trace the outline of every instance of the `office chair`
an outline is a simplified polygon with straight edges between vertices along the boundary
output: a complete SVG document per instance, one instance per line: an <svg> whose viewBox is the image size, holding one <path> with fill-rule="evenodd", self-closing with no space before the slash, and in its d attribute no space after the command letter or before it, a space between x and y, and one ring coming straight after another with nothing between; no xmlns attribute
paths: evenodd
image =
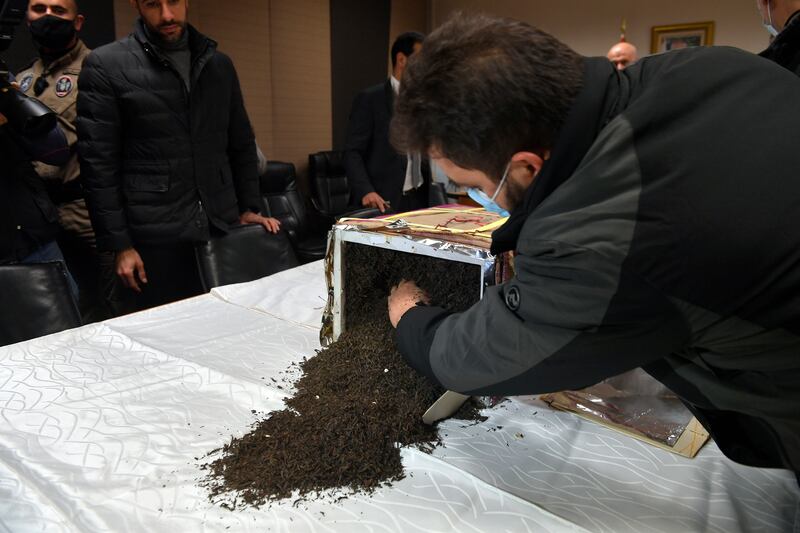
<svg viewBox="0 0 800 533"><path fill-rule="evenodd" d="M62 261L44 263L4 265L0 266L0 299L3 303L0 307L0 345L7 345L81 326L81 319L78 307L69 285L66 268Z"/></svg>
<svg viewBox="0 0 800 533"><path fill-rule="evenodd" d="M282 231L277 234L271 234L263 226L252 224L234 227L225 236L213 237L209 242L196 244L195 251L199 271L204 290L208 291L219 286L256 280L293 267L299 264L291 246L287 233Z"/></svg>

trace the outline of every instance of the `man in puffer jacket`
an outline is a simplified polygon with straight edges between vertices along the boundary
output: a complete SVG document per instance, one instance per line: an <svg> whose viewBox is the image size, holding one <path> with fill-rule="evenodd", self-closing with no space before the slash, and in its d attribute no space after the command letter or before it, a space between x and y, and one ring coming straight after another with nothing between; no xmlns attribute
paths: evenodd
<svg viewBox="0 0 800 533"><path fill-rule="evenodd" d="M401 284L390 297L389 312L401 352L413 367L452 391L483 395L523 395L582 388L640 366L682 398L730 459L752 466L800 471L800 157L796 144L800 136L800 80L786 69L741 50L722 47L684 49L646 58L619 72L604 58L583 58L548 34L516 21L464 16L453 19L431 35L421 53L409 64L394 115L393 136L401 149L425 152L457 183L482 190L486 204L495 202L512 213L508 221L493 234L493 252L516 250L514 279L486 290L483 299L466 312L453 314L426 302L426 296L412 283Z"/></svg>
<svg viewBox="0 0 800 533"><path fill-rule="evenodd" d="M78 117L79 151L86 194L99 249L116 251L116 271L126 285L138 293L137 306L141 309L200 294L201 288L192 246L239 223L260 223L273 232L280 230L278 220L260 216L255 138L245 109L237 75L230 58L217 51L217 44L187 23L188 0L131 0L140 15L132 35L96 50L86 59L79 80Z"/></svg>

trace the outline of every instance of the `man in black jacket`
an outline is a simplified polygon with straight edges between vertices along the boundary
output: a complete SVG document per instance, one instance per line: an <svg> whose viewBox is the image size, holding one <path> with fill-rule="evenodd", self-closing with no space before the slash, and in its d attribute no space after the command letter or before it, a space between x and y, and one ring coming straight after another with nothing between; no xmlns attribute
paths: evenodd
<svg viewBox="0 0 800 533"><path fill-rule="evenodd" d="M416 32L406 32L396 39L391 50L393 74L387 81L369 88L358 94L353 104L349 120L345 150L345 165L351 191L351 201L358 202L365 207L377 208L383 212L390 207L396 213L427 207L430 176L429 164L418 154L400 154L389 144L389 127L393 111L395 97L400 87L402 77L410 57L421 49L425 36Z"/></svg>
<svg viewBox="0 0 800 533"><path fill-rule="evenodd" d="M403 149L427 151L457 184L478 188L512 215L493 235L493 252L516 250L516 276L509 283L487 289L483 300L464 313L452 314L426 302L427 297L410 281L393 290L389 303L390 320L396 325L399 348L411 365L448 389L471 394L515 395L579 389L640 366L679 395L712 434L721 450L735 462L800 471L800 222L797 140L800 136L800 79L783 69L732 47L694 48L653 56L619 72L604 58L583 58L553 37L522 23L500 19L461 17L447 23L428 38L424 52L409 66L397 105L392 134Z"/></svg>
<svg viewBox="0 0 800 533"><path fill-rule="evenodd" d="M757 0L757 5L762 17L763 22L768 31L774 38L770 46L760 55L777 63L800 76L800 0Z"/></svg>
<svg viewBox="0 0 800 533"><path fill-rule="evenodd" d="M140 15L132 35L94 51L85 62L79 79L78 116L79 150L86 193L99 248L116 252L117 273L128 287L139 293L138 308L146 308L201 293L192 244L239 223L258 223L275 233L280 228L277 220L260 216L254 135L244 105L236 72L230 58L217 51L217 44L187 24L188 0L131 0Z"/></svg>

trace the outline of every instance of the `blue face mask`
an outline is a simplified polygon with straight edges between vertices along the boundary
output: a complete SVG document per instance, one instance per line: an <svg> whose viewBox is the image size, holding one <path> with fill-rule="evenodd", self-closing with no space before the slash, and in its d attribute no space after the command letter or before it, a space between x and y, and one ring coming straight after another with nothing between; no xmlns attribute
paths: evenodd
<svg viewBox="0 0 800 533"><path fill-rule="evenodd" d="M468 196L488 211L499 214L504 217L510 216L509 212L498 205L495 201L507 179L511 164L509 163L499 184L494 194L491 198L478 188L468 188L467 191Z"/></svg>

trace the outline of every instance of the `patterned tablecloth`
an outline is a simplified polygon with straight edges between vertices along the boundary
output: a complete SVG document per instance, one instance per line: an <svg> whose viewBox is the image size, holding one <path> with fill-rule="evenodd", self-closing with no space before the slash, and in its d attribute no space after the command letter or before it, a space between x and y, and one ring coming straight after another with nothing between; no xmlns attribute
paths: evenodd
<svg viewBox="0 0 800 533"><path fill-rule="evenodd" d="M441 425L445 446L428 455L414 450L402 451L407 478L370 496L300 502L284 501L267 507L231 512L211 504L198 482L204 473L197 467L207 452L246 432L256 418L251 412L280 409L287 393L269 378L283 379L290 364L319 350L318 327L326 292L321 263L315 263L251 283L219 288L210 294L157 309L0 349L0 531L165 531L409 532L454 531L653 531L797 531L800 490L792 473L747 468L726 460L712 442L693 461L672 455L568 414L553 411L532 398L516 398L484 412L490 420L476 426L448 420Z"/></svg>

